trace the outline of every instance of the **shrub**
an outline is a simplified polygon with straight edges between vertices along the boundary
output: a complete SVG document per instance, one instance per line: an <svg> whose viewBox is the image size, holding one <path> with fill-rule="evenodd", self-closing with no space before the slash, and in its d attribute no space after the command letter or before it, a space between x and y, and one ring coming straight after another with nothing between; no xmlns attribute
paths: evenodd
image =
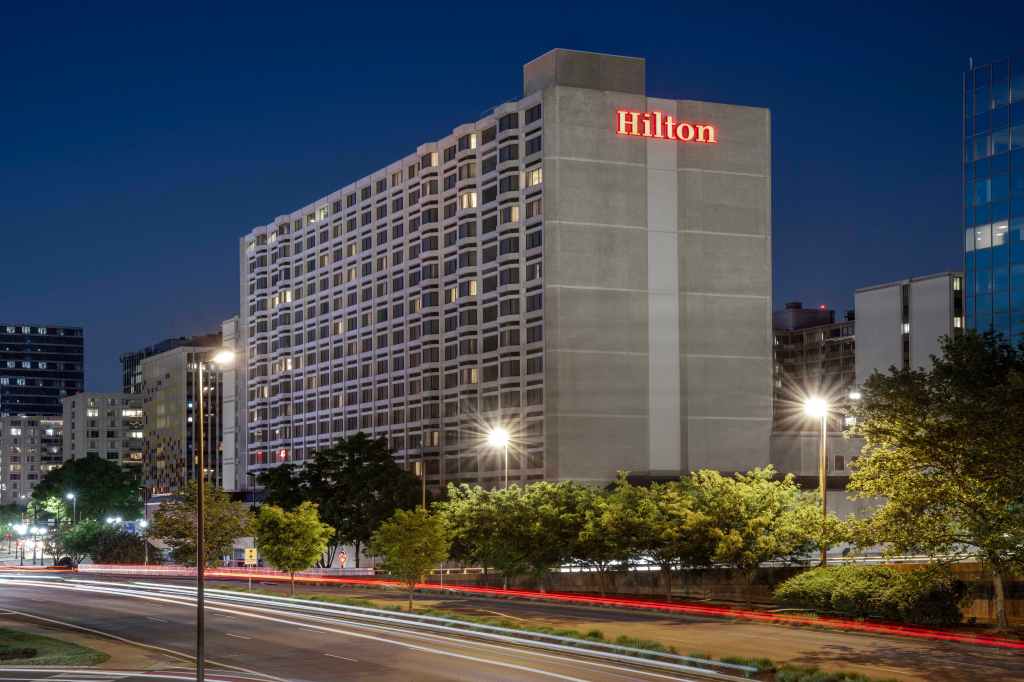
<svg viewBox="0 0 1024 682"><path fill-rule="evenodd" d="M0 646L0 661L8 661L35 658L37 655L37 649L29 647L18 647Z"/></svg>
<svg viewBox="0 0 1024 682"><path fill-rule="evenodd" d="M845 672L828 672L815 668L808 668L788 665L783 667L776 673L775 682L873 682L872 678L857 673Z"/></svg>
<svg viewBox="0 0 1024 682"><path fill-rule="evenodd" d="M831 611L854 617L866 618L870 617L926 625L956 625L962 620L960 605L966 594L965 585L944 570L932 568L924 570L900 571L887 566L842 565L833 567L812 569L791 578L780 585L775 592L775 598L785 605L819 611Z"/></svg>

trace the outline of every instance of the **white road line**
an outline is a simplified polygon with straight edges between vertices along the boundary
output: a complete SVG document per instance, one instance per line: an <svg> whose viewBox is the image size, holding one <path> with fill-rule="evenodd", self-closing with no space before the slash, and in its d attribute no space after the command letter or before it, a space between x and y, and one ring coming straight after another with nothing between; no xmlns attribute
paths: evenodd
<svg viewBox="0 0 1024 682"><path fill-rule="evenodd" d="M169 621L162 619L150 616L147 616L147 620L148 619L152 621L163 623L168 623Z"/></svg>
<svg viewBox="0 0 1024 682"><path fill-rule="evenodd" d="M232 633L223 633L227 636L245 640L251 640L252 638L253 637L244 636Z"/></svg>
<svg viewBox="0 0 1024 682"><path fill-rule="evenodd" d="M356 659L343 656L325 652L324 655L330 657L344 660L352 662L358 662L358 660Z"/></svg>
<svg viewBox="0 0 1024 682"><path fill-rule="evenodd" d="M82 631L89 632L129 644L158 651L181 658L195 660L195 656L159 646L133 640L110 633L62 621L10 609L6 609L5 612L28 618L56 624ZM251 669L206 659L208 663L211 663L220 667L236 670L258 676L262 679L274 680L278 682L288 682L287 680Z"/></svg>

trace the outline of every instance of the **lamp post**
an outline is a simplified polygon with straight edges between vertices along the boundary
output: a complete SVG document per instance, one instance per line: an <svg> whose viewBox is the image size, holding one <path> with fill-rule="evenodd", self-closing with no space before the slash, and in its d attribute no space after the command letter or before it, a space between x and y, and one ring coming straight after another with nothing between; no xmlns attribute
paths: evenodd
<svg viewBox="0 0 1024 682"><path fill-rule="evenodd" d="M19 537L19 551L20 565L24 567L24 536L28 531L28 527L23 523L14 526L15 531Z"/></svg>
<svg viewBox="0 0 1024 682"><path fill-rule="evenodd" d="M148 534L147 529L149 524L146 519L141 519L138 524L142 531L142 538L144 542L144 565L148 567Z"/></svg>
<svg viewBox="0 0 1024 682"><path fill-rule="evenodd" d="M804 402L804 411L808 416L820 419L820 437L818 458L819 488L821 498L822 530L824 530L827 519L827 425L829 405L823 398L812 397ZM821 566L827 566L827 548L824 542L821 542Z"/></svg>
<svg viewBox="0 0 1024 682"><path fill-rule="evenodd" d="M507 430L501 427L495 427L488 432L487 443L493 447L503 448L504 454L504 488L508 489L509 477L508 446L510 438Z"/></svg>
<svg viewBox="0 0 1024 682"><path fill-rule="evenodd" d="M196 539L196 556L197 568L196 575L197 597L196 628L196 682L205 682L205 652L204 583L205 561L204 512L205 485L204 436L204 414L205 392L203 377L205 363L200 359L197 363L198 375L197 387L198 391L198 425L197 470ZM214 364L221 367L230 366L234 360L234 352L224 349L214 354L212 359Z"/></svg>
<svg viewBox="0 0 1024 682"><path fill-rule="evenodd" d="M77 499L75 493L67 493L65 497L68 500L72 502L73 508L72 518L71 520L73 526L77 521Z"/></svg>

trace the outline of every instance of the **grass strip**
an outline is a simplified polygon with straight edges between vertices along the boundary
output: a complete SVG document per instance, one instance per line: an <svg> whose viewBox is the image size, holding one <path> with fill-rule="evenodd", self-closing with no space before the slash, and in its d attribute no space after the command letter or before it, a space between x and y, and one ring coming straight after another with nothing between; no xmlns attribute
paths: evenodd
<svg viewBox="0 0 1024 682"><path fill-rule="evenodd" d="M93 666L110 660L108 654L73 643L45 636L27 633L17 630L0 628L0 664L8 666L34 665L45 666Z"/></svg>

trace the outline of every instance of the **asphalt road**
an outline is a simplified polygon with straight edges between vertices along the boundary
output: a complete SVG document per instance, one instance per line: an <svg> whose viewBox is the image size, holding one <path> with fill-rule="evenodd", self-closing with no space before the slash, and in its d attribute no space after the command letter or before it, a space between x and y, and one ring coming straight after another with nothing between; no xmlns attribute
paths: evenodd
<svg viewBox="0 0 1024 682"><path fill-rule="evenodd" d="M835 670L847 670L879 678L933 682L962 682L966 680L1024 681L1024 654L1020 651L933 640L805 627L792 627L748 621L638 610L614 609L555 602L484 598L461 594L435 595L425 592L416 598L440 609L475 615L486 615L517 619L584 631L593 629L659 641L684 653L703 652L716 657L731 656L764 657L806 666L821 666ZM390 600L396 604L402 597L393 590L375 589L345 589L302 585L301 593L319 593ZM280 584L264 584L259 587L284 592L287 588ZM239 582L223 582L237 587Z"/></svg>
<svg viewBox="0 0 1024 682"><path fill-rule="evenodd" d="M328 681L353 680L437 682L455 680L482 682L505 680L593 680L598 681L695 680L701 677L643 670L629 665L436 634L409 628L383 627L345 618L326 618L296 613L281 607L244 606L210 596L207 601L207 657L212 668L228 673L263 673L279 680ZM153 593L131 596L112 592L118 585L97 585L73 579L17 576L0 584L0 613L15 614L45 622L58 622L187 655L194 649L194 602L190 596ZM35 679L8 671L0 680ZM152 673L138 679L154 679Z"/></svg>

